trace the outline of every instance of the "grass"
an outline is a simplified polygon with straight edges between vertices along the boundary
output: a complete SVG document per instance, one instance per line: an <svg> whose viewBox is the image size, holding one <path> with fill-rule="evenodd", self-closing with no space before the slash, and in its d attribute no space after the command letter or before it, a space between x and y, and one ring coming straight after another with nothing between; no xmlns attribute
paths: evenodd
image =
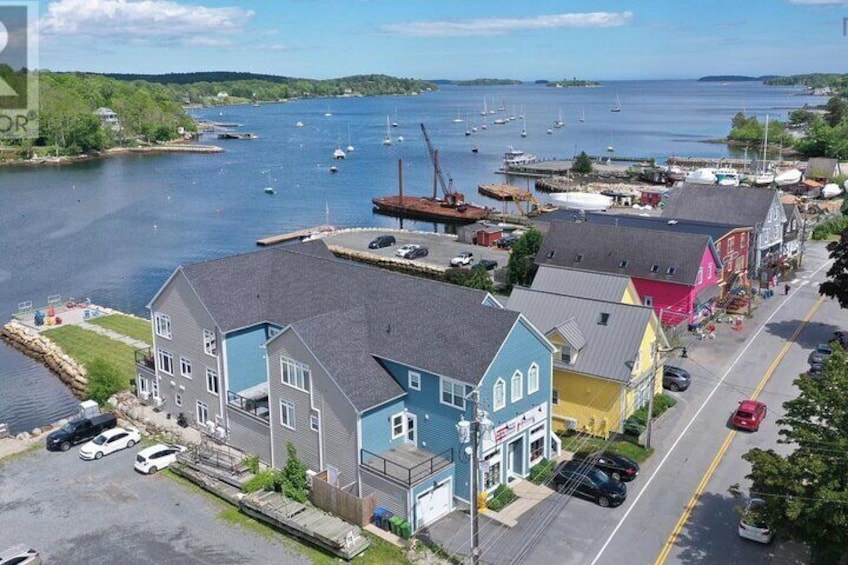
<svg viewBox="0 0 848 565"><path fill-rule="evenodd" d="M135 376L134 349L128 345L90 331L73 326L62 326L45 332L44 335L60 347L68 355L82 365L87 365L97 358L102 358L118 369L128 386Z"/></svg>
<svg viewBox="0 0 848 565"><path fill-rule="evenodd" d="M634 443L623 440L611 440L607 446L607 441L601 438L587 435L579 435L573 434L562 438L562 446L564 450L572 451L593 450L604 449L611 452L628 457L641 464L653 454L653 449L647 449Z"/></svg>
<svg viewBox="0 0 848 565"><path fill-rule="evenodd" d="M130 337L136 340L150 344L152 341L152 335L151 322L122 314L113 314L89 320L87 322Z"/></svg>

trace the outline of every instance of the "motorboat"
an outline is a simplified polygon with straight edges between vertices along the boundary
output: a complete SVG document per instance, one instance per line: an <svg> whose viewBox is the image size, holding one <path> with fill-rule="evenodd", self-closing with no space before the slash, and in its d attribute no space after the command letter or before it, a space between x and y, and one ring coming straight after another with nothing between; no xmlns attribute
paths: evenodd
<svg viewBox="0 0 848 565"><path fill-rule="evenodd" d="M670 165L666 169L666 175L668 180L672 182L684 181L686 177L686 172L678 166Z"/></svg>
<svg viewBox="0 0 848 565"><path fill-rule="evenodd" d="M508 151L504 153L503 162L505 167L518 166L528 164L536 161L536 156L514 148L515 147L510 146Z"/></svg>
<svg viewBox="0 0 848 565"><path fill-rule="evenodd" d="M700 168L686 174L685 179L685 183L707 185L712 185L716 184L718 180L715 173L716 170L712 168Z"/></svg>
<svg viewBox="0 0 848 565"><path fill-rule="evenodd" d="M296 121L295 127L300 128L304 127L304 126L303 122L299 121L297 123Z"/></svg>
<svg viewBox="0 0 848 565"><path fill-rule="evenodd" d="M740 175L734 168L720 168L713 171L716 178L716 182L721 186L739 186L740 182Z"/></svg>
<svg viewBox="0 0 848 565"><path fill-rule="evenodd" d="M842 193L842 188L840 188L838 184L834 183L828 183L822 188L821 195L824 199L834 198Z"/></svg>
<svg viewBox="0 0 848 565"><path fill-rule="evenodd" d="M777 173L774 178L774 182L779 186L787 186L797 184L801 181L802 176L802 172L796 168L792 168Z"/></svg>
<svg viewBox="0 0 848 565"><path fill-rule="evenodd" d="M329 172L332 173L336 173L338 172L338 168L336 166L332 166L329 168Z"/></svg>
<svg viewBox="0 0 848 565"><path fill-rule="evenodd" d="M333 153L333 158L339 160L345 159L346 155L345 152L341 148L337 148Z"/></svg>
<svg viewBox="0 0 848 565"><path fill-rule="evenodd" d="M595 193L579 192L567 192L563 193L552 193L550 196L561 208L580 211L601 211L609 209L613 204L613 199L609 196Z"/></svg>

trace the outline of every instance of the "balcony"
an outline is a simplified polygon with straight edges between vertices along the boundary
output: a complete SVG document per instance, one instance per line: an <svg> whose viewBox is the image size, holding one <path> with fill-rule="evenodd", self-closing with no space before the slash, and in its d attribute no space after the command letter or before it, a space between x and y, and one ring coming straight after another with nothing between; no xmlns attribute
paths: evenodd
<svg viewBox="0 0 848 565"><path fill-rule="evenodd" d="M253 416L269 422L270 418L270 413L268 399L268 384L264 382L258 385L237 392L231 391L227 391L227 402L229 406L236 408Z"/></svg>
<svg viewBox="0 0 848 565"><path fill-rule="evenodd" d="M134 357L136 366L155 372L156 367L155 362L155 358L151 348L144 348L134 351Z"/></svg>
<svg viewBox="0 0 848 565"><path fill-rule="evenodd" d="M454 463L454 448L449 448L438 454L434 454L426 450L418 448L410 444L404 444L385 451L379 455L364 449L361 450L361 459L363 467L408 486L415 485Z"/></svg>

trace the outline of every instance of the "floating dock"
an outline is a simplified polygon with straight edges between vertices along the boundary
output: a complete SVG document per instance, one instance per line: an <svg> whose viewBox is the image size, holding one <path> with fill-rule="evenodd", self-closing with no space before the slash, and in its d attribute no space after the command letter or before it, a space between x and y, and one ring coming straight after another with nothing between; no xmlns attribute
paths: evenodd
<svg viewBox="0 0 848 565"><path fill-rule="evenodd" d="M255 134L247 132L242 133L230 132L226 132L222 133L218 133L216 138L220 139L248 140L249 140L258 138Z"/></svg>
<svg viewBox="0 0 848 565"><path fill-rule="evenodd" d="M274 236L271 236L257 240L256 243L259 246L269 246L296 240L302 241L306 239L335 231L336 227L328 225L323 225L310 228L307 228Z"/></svg>
<svg viewBox="0 0 848 565"><path fill-rule="evenodd" d="M492 211L488 208L465 203L453 206L443 200L423 197L415 197L395 195L373 198L374 212L395 217L425 220L448 223L472 223L487 218Z"/></svg>
<svg viewBox="0 0 848 565"><path fill-rule="evenodd" d="M501 201L526 201L530 200L532 196L530 192L507 184L483 184L478 186L478 192L483 195Z"/></svg>

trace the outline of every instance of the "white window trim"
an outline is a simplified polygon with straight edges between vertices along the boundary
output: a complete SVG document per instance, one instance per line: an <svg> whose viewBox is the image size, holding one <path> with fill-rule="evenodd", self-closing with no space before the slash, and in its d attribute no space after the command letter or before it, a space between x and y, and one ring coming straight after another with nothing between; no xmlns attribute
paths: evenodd
<svg viewBox="0 0 848 565"><path fill-rule="evenodd" d="M391 439L394 440L405 436L406 430L406 422L405 415L402 411L401 413L393 414L390 419L391 433ZM396 425L396 419L400 418L400 425L396 426ZM400 432L394 433L397 426L400 430Z"/></svg>
<svg viewBox="0 0 848 565"><path fill-rule="evenodd" d="M318 413L310 413L310 428L312 431L319 432L320 430L320 417Z"/></svg>
<svg viewBox="0 0 848 565"><path fill-rule="evenodd" d="M703 271L703 267L699 267L696 278L696 283L694 284L701 284L703 281L703 276L704 272Z"/></svg>
<svg viewBox="0 0 848 565"><path fill-rule="evenodd" d="M506 407L506 383L503 378L498 378L495 383L493 387L493 411L497 411ZM499 385L501 387L502 395L502 400L500 404L498 402L498 389Z"/></svg>
<svg viewBox="0 0 848 565"><path fill-rule="evenodd" d="M177 393L176 391L174 398L174 402L175 406L181 407L183 406L182 399L182 392L178 391Z"/></svg>
<svg viewBox="0 0 848 565"><path fill-rule="evenodd" d="M217 337L214 331L204 329L202 330L203 340L203 348L205 353L213 357L217 357Z"/></svg>
<svg viewBox="0 0 848 565"><path fill-rule="evenodd" d="M653 306L653 297L648 295L647 294L644 298L644 306L651 307Z"/></svg>
<svg viewBox="0 0 848 565"><path fill-rule="evenodd" d="M163 373L168 375L173 376L174 365L173 356L171 353L159 348L157 351L157 357L158 369ZM162 361L163 357L168 357L170 360L170 371L166 370Z"/></svg>
<svg viewBox="0 0 848 565"><path fill-rule="evenodd" d="M193 379L192 373L193 369L192 363L190 359L181 356L180 361L180 375L185 378L189 379ZM188 370L189 368L188 372L184 372L184 368L187 364Z"/></svg>
<svg viewBox="0 0 848 565"><path fill-rule="evenodd" d="M420 373L413 371L408 371L408 383L409 389L419 391L421 390L421 377Z"/></svg>
<svg viewBox="0 0 848 565"><path fill-rule="evenodd" d="M293 402L284 399L280 399L280 424L284 427L293 431L297 430L296 429L295 414L295 406ZM284 414L287 412L286 407L290 408L291 421L291 425L285 423L284 418Z"/></svg>
<svg viewBox="0 0 848 565"><path fill-rule="evenodd" d="M461 410L465 410L466 402L464 391L466 387L464 383L443 377L440 380L439 400L440 404L452 407ZM453 403L444 401L444 391L446 383L450 383L452 386L460 386L463 393L460 397L462 402L460 407ZM452 397L454 397L453 388L452 389Z"/></svg>
<svg viewBox="0 0 848 565"><path fill-rule="evenodd" d="M208 408L208 404L202 401L198 400L196 402L196 408L195 415L196 419L199 424L204 425L208 420L209 409ZM202 405L207 418L203 421L201 421L200 416L200 409Z"/></svg>
<svg viewBox="0 0 848 565"><path fill-rule="evenodd" d="M216 371L207 367L205 372L206 380L207 391L215 396L219 396L220 386L220 380ZM214 381L215 387L219 390L212 390L210 384ZM214 379L210 379L210 375L214 376Z"/></svg>
<svg viewBox="0 0 848 565"><path fill-rule="evenodd" d="M306 385L307 379L311 380L311 370L309 365L300 362L281 354L280 359L281 383L297 390L308 392ZM294 382L286 381L286 373L286 365L290 365L294 375Z"/></svg>
<svg viewBox="0 0 848 565"><path fill-rule="evenodd" d="M534 361L530 367L528 371L528 395L538 392L540 388L539 366ZM536 378L531 378L532 375Z"/></svg>
<svg viewBox="0 0 848 565"><path fill-rule="evenodd" d="M510 387L510 401L513 403L520 401L523 397L523 375L520 371L516 370L511 378ZM516 380L518 381L518 385L516 387Z"/></svg>
<svg viewBox="0 0 848 565"><path fill-rule="evenodd" d="M169 316L156 311L154 315L154 327L157 336L167 339L172 339L171 320Z"/></svg>

